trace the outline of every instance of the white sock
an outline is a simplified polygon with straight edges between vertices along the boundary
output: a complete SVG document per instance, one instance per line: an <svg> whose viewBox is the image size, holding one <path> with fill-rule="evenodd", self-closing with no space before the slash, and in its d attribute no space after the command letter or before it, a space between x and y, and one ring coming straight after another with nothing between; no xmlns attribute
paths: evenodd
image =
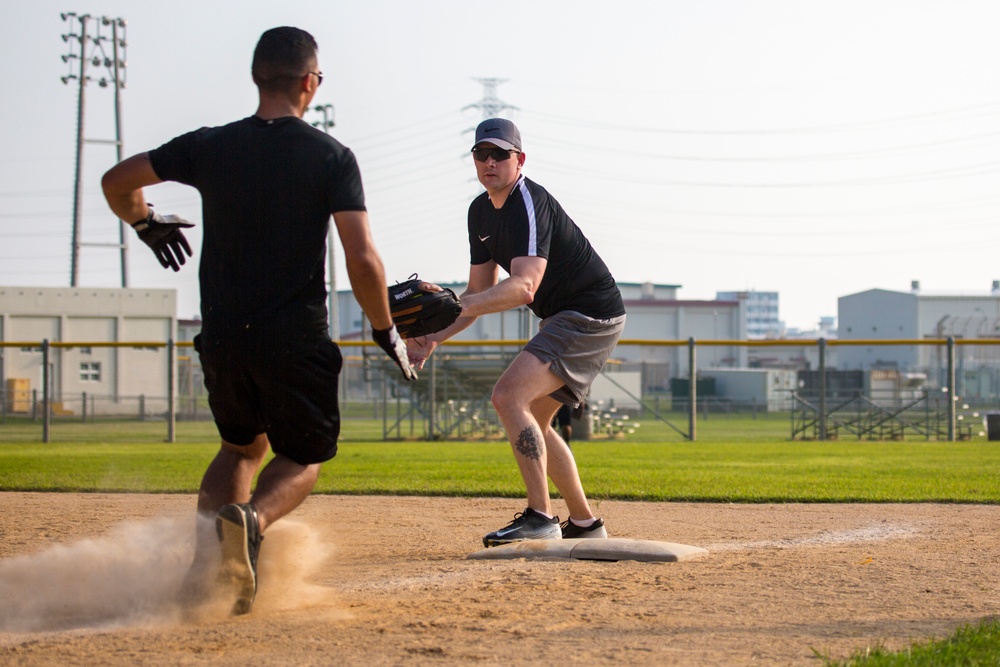
<svg viewBox="0 0 1000 667"><path fill-rule="evenodd" d="M532 510L538 514L539 514L551 521L553 519L553 515L548 514L539 510L535 510L533 507Z"/></svg>
<svg viewBox="0 0 1000 667"><path fill-rule="evenodd" d="M584 520L579 520L571 518L571 522L575 525L582 528L588 528L592 526L596 522L597 518L592 518Z"/></svg>

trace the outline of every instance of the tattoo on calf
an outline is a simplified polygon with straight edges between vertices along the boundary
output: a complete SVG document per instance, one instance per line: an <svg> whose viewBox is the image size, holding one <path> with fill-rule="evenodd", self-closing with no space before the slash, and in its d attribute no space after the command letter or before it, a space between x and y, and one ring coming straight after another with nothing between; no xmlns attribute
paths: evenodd
<svg viewBox="0 0 1000 667"><path fill-rule="evenodd" d="M531 426L523 428L514 445L514 446L519 453L526 458L534 460L539 460L542 455L542 440L538 431Z"/></svg>

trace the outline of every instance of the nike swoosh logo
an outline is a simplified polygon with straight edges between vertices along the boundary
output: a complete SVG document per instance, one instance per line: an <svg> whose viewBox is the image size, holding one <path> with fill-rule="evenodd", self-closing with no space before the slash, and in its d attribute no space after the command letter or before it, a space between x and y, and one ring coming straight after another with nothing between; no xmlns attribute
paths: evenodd
<svg viewBox="0 0 1000 667"><path fill-rule="evenodd" d="M488 238L489 239L491 235L488 235L484 237L479 237L480 241L481 241L485 242Z"/></svg>

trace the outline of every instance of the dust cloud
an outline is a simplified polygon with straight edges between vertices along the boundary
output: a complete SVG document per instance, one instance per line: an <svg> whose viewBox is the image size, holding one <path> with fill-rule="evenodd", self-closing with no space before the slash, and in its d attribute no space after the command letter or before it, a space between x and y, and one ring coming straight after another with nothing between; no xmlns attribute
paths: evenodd
<svg viewBox="0 0 1000 667"><path fill-rule="evenodd" d="M160 518L121 524L101 537L54 545L42 551L0 560L0 632L12 633L166 626L187 623L227 619L234 598L213 585L201 585L199 604L182 601L181 590L194 556L196 530L214 532L214 518ZM331 590L309 582L330 555L330 548L310 525L286 518L269 527L262 544L258 566L258 595L251 613L256 615L319 605L331 606ZM211 570L217 566L217 560L206 565Z"/></svg>

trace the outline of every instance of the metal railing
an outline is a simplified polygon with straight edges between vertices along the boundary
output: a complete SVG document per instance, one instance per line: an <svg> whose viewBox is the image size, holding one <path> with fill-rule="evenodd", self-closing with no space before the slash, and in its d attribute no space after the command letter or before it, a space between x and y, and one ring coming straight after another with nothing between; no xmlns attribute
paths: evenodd
<svg viewBox="0 0 1000 667"><path fill-rule="evenodd" d="M952 441L976 436L975 420L1000 407L1000 339L838 340L623 340L600 378L612 401L589 401L593 433L602 433L622 414L663 424L667 433L691 442L700 439L699 428L710 428L713 435L737 414L770 427L780 418L789 439L893 439L919 437ZM0 442L22 439L51 441L54 428L68 432L71 424L105 430L109 437L150 437L176 442L178 423L194 434L194 424L205 424L204 437L215 438L199 363L189 341L69 342L43 340L0 342ZM489 400L493 385L526 340L448 341L430 358L417 383L406 383L373 342L341 341L346 354L340 389L343 420L379 424L382 439L460 439L502 436L502 428ZM836 351L861 346L892 356L890 347L923 361L891 371L872 370L866 387L849 370L830 363ZM794 373L795 385L749 397L710 384L732 384L739 371ZM898 380L889 393L875 387L878 373ZM770 351L786 347L796 352L784 360ZM919 387L899 384L911 376L924 379ZM735 365L746 356L753 368ZM930 354L914 354L918 348L930 348Z"/></svg>

